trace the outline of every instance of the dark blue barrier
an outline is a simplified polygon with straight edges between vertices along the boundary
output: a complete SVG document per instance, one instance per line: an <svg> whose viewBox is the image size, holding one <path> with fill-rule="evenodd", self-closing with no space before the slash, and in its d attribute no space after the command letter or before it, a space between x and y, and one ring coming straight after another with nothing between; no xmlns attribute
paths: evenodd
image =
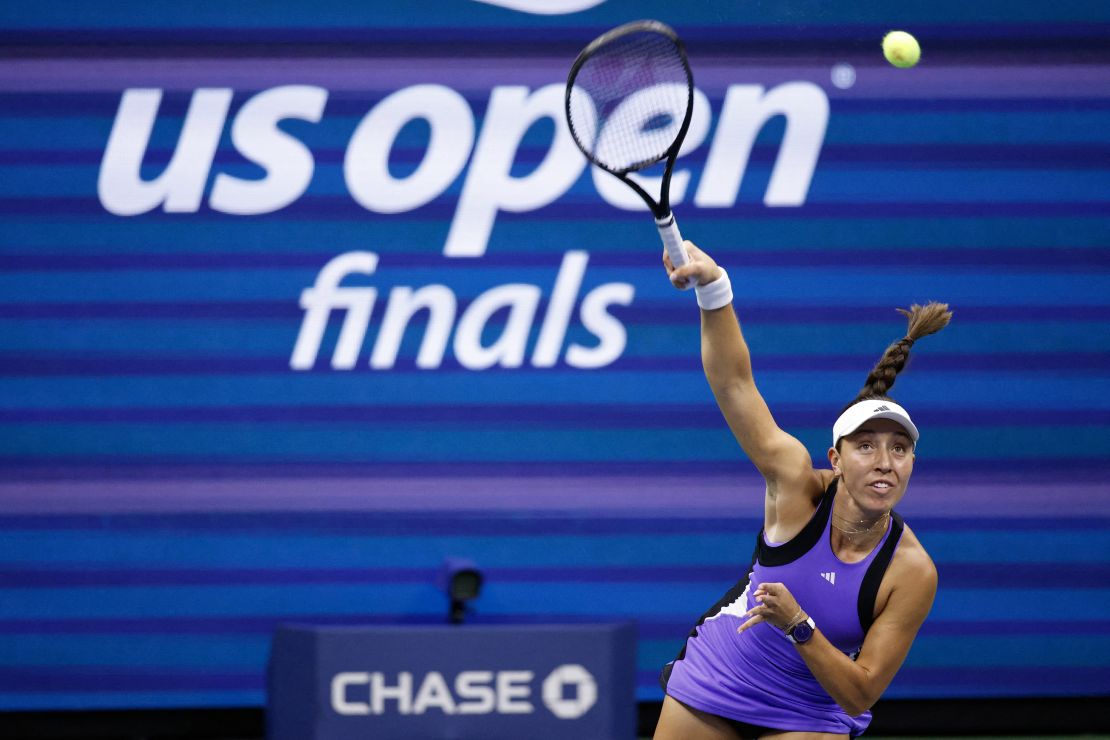
<svg viewBox="0 0 1110 740"><path fill-rule="evenodd" d="M635 629L631 623L605 625L312 627L304 625L282 626L275 633L268 675L267 730L268 740L344 740L350 738L442 738L487 740L527 738L531 739L626 740L635 736Z"/></svg>

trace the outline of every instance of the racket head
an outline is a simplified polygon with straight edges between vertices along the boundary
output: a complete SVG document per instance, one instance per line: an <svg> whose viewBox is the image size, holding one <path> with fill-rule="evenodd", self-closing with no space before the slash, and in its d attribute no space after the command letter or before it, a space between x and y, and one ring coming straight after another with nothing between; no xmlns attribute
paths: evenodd
<svg viewBox="0 0 1110 740"><path fill-rule="evenodd" d="M684 45L673 29L657 20L641 20L622 25L603 34L586 46L573 63L567 81L565 109L568 124L575 143L591 162L620 178L666 159L668 175L690 124L693 111L693 77Z"/></svg>

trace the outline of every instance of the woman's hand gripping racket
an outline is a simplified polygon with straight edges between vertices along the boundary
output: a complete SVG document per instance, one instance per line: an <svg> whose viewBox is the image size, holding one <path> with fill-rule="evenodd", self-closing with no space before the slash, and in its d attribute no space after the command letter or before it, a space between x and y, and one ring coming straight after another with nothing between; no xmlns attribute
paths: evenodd
<svg viewBox="0 0 1110 740"><path fill-rule="evenodd" d="M690 262L669 204L669 188L673 167L689 125L693 109L693 77L682 42L670 27L652 19L623 24L595 39L580 53L569 72L565 101L566 116L573 139L589 160L631 187L651 209L671 263L676 269ZM629 175L666 159L658 201Z"/></svg>

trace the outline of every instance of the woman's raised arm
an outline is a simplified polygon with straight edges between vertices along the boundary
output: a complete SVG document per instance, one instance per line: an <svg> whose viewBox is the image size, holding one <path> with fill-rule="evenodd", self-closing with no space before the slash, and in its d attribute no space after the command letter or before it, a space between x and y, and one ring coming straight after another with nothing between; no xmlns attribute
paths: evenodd
<svg viewBox="0 0 1110 740"><path fill-rule="evenodd" d="M810 482L814 476L811 457L802 443L778 427L753 378L749 350L730 302L721 307L701 312L701 351L704 370L719 407L737 441L767 482L769 497L774 498L782 492L796 492L812 495ZM721 268L705 253L690 242L685 242L691 262L676 270L664 254L664 262L672 282L679 287L692 277L699 286L707 286L721 279L727 280Z"/></svg>

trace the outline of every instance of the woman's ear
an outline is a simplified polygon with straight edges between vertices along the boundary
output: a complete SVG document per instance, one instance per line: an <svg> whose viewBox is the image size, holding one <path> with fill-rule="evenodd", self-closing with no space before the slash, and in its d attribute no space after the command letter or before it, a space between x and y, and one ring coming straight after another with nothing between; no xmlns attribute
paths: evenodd
<svg viewBox="0 0 1110 740"><path fill-rule="evenodd" d="M827 454L829 462L835 475L841 475L839 465L840 456L835 447L830 447Z"/></svg>

